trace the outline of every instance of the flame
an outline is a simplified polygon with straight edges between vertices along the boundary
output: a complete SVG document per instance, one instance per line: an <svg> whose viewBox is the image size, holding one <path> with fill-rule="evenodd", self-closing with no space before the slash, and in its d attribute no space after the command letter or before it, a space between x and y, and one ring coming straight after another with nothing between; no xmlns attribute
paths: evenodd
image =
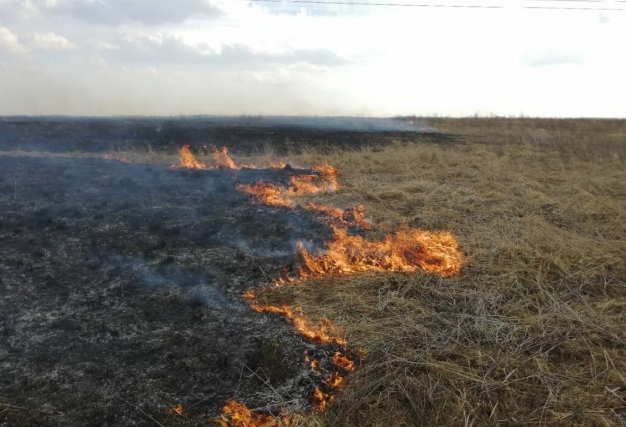
<svg viewBox="0 0 626 427"><path fill-rule="evenodd" d="M249 169L284 169L288 167L293 170L299 168L294 168L283 162L273 163L267 168L260 168L252 164L237 165L229 155L228 148L224 146L220 149L214 146L211 146L213 158L215 165L208 168L209 169L230 169L234 170ZM206 164L197 161L191 152L189 145L184 145L180 150L180 165L172 165L171 168L207 169ZM317 172L322 176L326 176L331 177L334 171L336 177L336 172L332 166L321 166ZM131 162L125 159L116 159L122 161ZM105 155L105 158L111 158L107 155ZM332 181L332 177L327 179ZM204 146L205 150L209 147Z"/></svg>
<svg viewBox="0 0 626 427"><path fill-rule="evenodd" d="M226 403L219 418L213 421L223 427L270 427L289 426L289 418L285 416L278 418L276 418L270 415L261 414L249 410L244 404L231 399L226 402Z"/></svg>
<svg viewBox="0 0 626 427"><path fill-rule="evenodd" d="M261 181L251 184L240 184L236 187L238 191L254 196L258 202L268 205L273 206L289 208L294 208L296 204L293 199L295 197L305 195L315 194L328 191L335 191L339 189L337 178L337 171L332 166L326 165L313 168L318 174L303 174L295 175L290 178L290 186L287 187ZM323 212L327 210L331 211L330 216L339 218L343 216L343 211L337 208L327 207L318 207L310 203L305 209ZM314 182L317 180L322 180L319 182Z"/></svg>
<svg viewBox="0 0 626 427"><path fill-rule="evenodd" d="M240 169L230 157L228 154L228 149L224 146L220 151L213 145L213 158L216 164L215 168L236 169Z"/></svg>
<svg viewBox="0 0 626 427"><path fill-rule="evenodd" d="M338 227L333 227L334 233L333 240L325 243L326 253L319 255L313 255L306 250L302 242L298 243L300 253L306 264L299 269L300 279L312 277L322 277L329 274L338 274L343 275L366 272L387 271L415 272L420 269L432 273L436 273L444 277L450 277L458 274L465 261L455 237L450 232L431 232L403 227L394 234L386 237L383 241L377 242L368 241L357 235L349 236L346 230Z"/></svg>
<svg viewBox="0 0 626 427"><path fill-rule="evenodd" d="M345 332L340 328L336 326L328 319L323 319L320 323L319 327L312 325L310 321L303 317L296 315L290 307L286 306L279 307L275 306L260 304L256 301L252 301L249 306L255 311L262 313L269 313L278 314L283 316L290 320L298 332L304 337L310 341L318 344L327 343L332 343L342 346L346 345Z"/></svg>
<svg viewBox="0 0 626 427"><path fill-rule="evenodd" d="M286 197L284 193L285 192L284 187L261 181L251 185L238 184L236 188L239 191L253 196L267 205L281 207L292 208L296 205L292 200Z"/></svg>
<svg viewBox="0 0 626 427"><path fill-rule="evenodd" d="M195 156L191 152L189 145L184 145L180 150L179 158L180 160L180 166L173 165L170 167L174 168L181 167L179 168L196 169L206 169L206 165L196 160Z"/></svg>
<svg viewBox="0 0 626 427"><path fill-rule="evenodd" d="M179 403L177 406L170 409L170 413L174 413L180 416L182 416L183 411L183 407L182 404Z"/></svg>
<svg viewBox="0 0 626 427"><path fill-rule="evenodd" d="M334 364L342 369L346 371L351 372L355 370L355 366L354 361L350 360L350 359L339 352L337 352L333 355L332 359Z"/></svg>
<svg viewBox="0 0 626 427"><path fill-rule="evenodd" d="M323 255L313 255L306 250L301 242L297 246L306 264L299 269L299 279L305 279L309 277L321 277L328 274L350 274L379 271L391 271L414 272L420 269L446 277L457 275L465 262L455 237L450 232L432 232L404 227L392 235L379 242L368 241L359 236L348 236L347 226L356 225L366 229L372 228L365 217L365 210L363 206L352 207L344 210L333 206L320 206L310 203L303 208L326 215L332 225L334 233L333 240L325 243L326 251ZM256 197L257 201L267 205L293 209L296 205L294 197L326 191L334 191L338 189L337 170L330 165L313 167L319 175L303 174L292 176L288 187L260 181L249 185L239 184L237 190ZM276 279L278 284L294 280L286 279Z"/></svg>

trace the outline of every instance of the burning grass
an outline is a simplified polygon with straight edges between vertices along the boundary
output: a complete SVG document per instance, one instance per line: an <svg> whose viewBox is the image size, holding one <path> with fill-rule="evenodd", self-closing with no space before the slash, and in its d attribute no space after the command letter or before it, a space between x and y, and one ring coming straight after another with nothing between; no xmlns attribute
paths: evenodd
<svg viewBox="0 0 626 427"><path fill-rule="evenodd" d="M323 155L312 152L288 157L288 164L302 166L329 164L338 169L338 191L308 191L293 198L288 188L299 189L293 182L287 187L274 186L277 199L290 201L286 208L298 206L328 212L331 224L369 218L372 225L368 242L384 242L405 225L443 237L453 233L469 262L459 274L429 274L427 268L382 272L374 269L356 274L341 275L341 266L324 261L325 254L310 254L301 248L304 276L254 295L260 312L271 306L292 321L306 319L309 330L329 319L344 330L352 351L362 350L368 358L357 369L341 354L332 359L348 375L339 379L333 373L324 379L330 383L340 381L342 393L326 397L328 390L313 391L314 402L327 411L297 418L298 426L542 425L626 425L626 134L623 122L582 121L456 120L439 119L432 123L470 143L452 146L397 144L390 148ZM249 418L262 417L234 401L220 420L227 425L249 425ZM253 158L233 158L236 165L247 163L271 166L285 160L270 152ZM210 154L198 160L209 167L220 165ZM280 416L259 420L278 424L285 420ZM329 274L313 274L320 263ZM314 359L306 359L314 371L319 368ZM344 256L353 257L359 253L351 250ZM135 159L122 152L120 158ZM234 424L234 415L244 420Z"/></svg>
<svg viewBox="0 0 626 427"><path fill-rule="evenodd" d="M445 278L419 271L410 274L382 272L344 276L334 275L308 279L305 286L290 283L257 296L272 306L299 306L310 321L329 318L347 330L351 348L365 350L367 362L346 378L347 385L325 412L309 418L311 425L379 426L388 425L623 425L626 421L626 243L626 169L620 151L624 146L604 147L605 156L575 156L577 140L569 147L534 144L394 147L378 152L339 153L330 157L310 153L289 159L303 165L328 162L339 169L341 191L309 195L304 201L321 205L348 206L363 203L379 234L388 234L404 223L423 229L456 234L470 261L459 276Z"/></svg>

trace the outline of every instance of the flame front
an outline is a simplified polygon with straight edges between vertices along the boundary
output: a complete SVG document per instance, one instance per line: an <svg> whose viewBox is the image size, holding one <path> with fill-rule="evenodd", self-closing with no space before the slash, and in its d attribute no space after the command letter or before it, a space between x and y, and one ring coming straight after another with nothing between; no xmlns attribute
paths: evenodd
<svg viewBox="0 0 626 427"><path fill-rule="evenodd" d="M224 427L270 427L289 426L289 419L286 417L277 418L270 415L261 414L249 410L244 404L231 399L226 402L226 403L219 418L214 421Z"/></svg>
<svg viewBox="0 0 626 427"><path fill-rule="evenodd" d="M366 219L364 206L359 206L343 209L332 206L319 206L309 202L302 208L322 214L327 218L333 230L333 239L325 243L325 251L315 254L310 252L298 241L298 250L304 262L298 269L298 278L283 277L275 280L275 284L305 280L309 278L320 278L330 274L341 275L386 271L411 272L421 270L447 277L457 275L466 262L459 248L455 236L448 232L431 232L402 226L399 230L380 241L369 241L358 235L348 235L349 226L358 226L364 229L371 229L371 224ZM258 203L294 210L297 205L295 197L339 190L337 170L328 164L292 175L287 186L260 181L253 184L240 184L236 187L238 191L251 195ZM254 311L281 315L288 319L303 337L313 343L334 345L344 349L347 344L345 332L326 318L316 325L302 316L296 315L291 307L260 304L253 290L248 290L243 297ZM337 351L331 358L335 368L328 372L321 366L319 360L311 359L305 351L305 361L321 380L321 385L315 388L311 396L314 411L323 413L334 399L337 392L344 384L344 375L355 370L354 355ZM219 419L214 420L223 427L267 427L288 425L290 420L284 417L279 418L251 411L243 404L231 399L226 404ZM226 146L219 150L213 146L213 158L215 165L211 169L221 168L239 170L243 168L257 169L254 165L238 165L230 158ZM181 167L196 169L206 169L205 165L194 158L187 145L180 152ZM295 170L284 163L269 165L275 169ZM172 410L182 415L182 405ZM364 359L365 354L360 354L359 359Z"/></svg>
<svg viewBox="0 0 626 427"><path fill-rule="evenodd" d="M286 306L279 307L275 306L260 304L255 301L251 301L249 306L255 311L262 313L269 313L278 314L283 316L290 320L298 332L309 341L319 344L326 343L330 343L342 346L346 345L345 332L340 328L335 325L328 319L323 320L318 327L315 326L304 317L295 315L293 311L290 307Z"/></svg>
<svg viewBox="0 0 626 427"><path fill-rule="evenodd" d="M378 242L367 241L360 236L350 236L347 232L348 226L355 225L365 229L371 228L365 217L365 210L363 206L352 207L344 210L333 206L319 206L308 202L304 209L324 214L331 223L334 232L333 240L325 243L325 254L313 255L305 249L300 241L298 247L306 265L299 267L299 279L335 274L343 275L367 272L387 271L414 272L421 269L427 272L439 274L443 277L451 277L458 274L465 261L455 237L449 232L431 232L403 226L400 230ZM320 193L326 191L335 191L339 189L336 169L329 165L314 167L318 175L304 174L293 176L288 187L260 181L250 185L238 185L237 190L252 195L260 202L267 205L292 209L296 207L295 197ZM278 279L276 283L283 283L286 279Z"/></svg>
<svg viewBox="0 0 626 427"><path fill-rule="evenodd" d="M313 168L318 174L308 174L304 173L292 176L288 187L260 181L253 184L238 184L237 190L253 196L261 203L272 206L293 208L297 205L293 200L294 197L309 195L330 191L335 191L339 189L337 178L337 171L332 166L326 165ZM318 210L319 208L313 205L309 205L306 209L313 210Z"/></svg>
<svg viewBox="0 0 626 427"><path fill-rule="evenodd" d="M213 146L213 157L216 164L215 168L238 169L240 169L230 157L228 154L228 150L225 146L220 150Z"/></svg>
<svg viewBox="0 0 626 427"><path fill-rule="evenodd" d="M414 272L420 269L429 272L438 274L444 277L450 277L458 274L464 262L455 237L450 232L431 232L404 227L392 235L387 236L382 242L376 242L368 241L357 235L349 236L346 230L338 227L333 227L334 237L332 241L326 243L326 253L317 256L313 255L305 249L303 244L299 242L298 247L305 264L299 270L301 279L312 277L322 277L329 274L336 274L343 275L367 272L388 271Z"/></svg>

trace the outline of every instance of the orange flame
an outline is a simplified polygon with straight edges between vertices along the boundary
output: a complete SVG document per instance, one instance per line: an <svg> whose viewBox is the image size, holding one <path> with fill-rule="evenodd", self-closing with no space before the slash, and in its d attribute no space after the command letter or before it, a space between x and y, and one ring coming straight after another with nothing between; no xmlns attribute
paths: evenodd
<svg viewBox="0 0 626 427"><path fill-rule="evenodd" d="M235 162L232 160L228 154L228 150L225 146L220 150L213 146L213 158L216 164L214 168L237 169L241 169L240 167L236 166Z"/></svg>
<svg viewBox="0 0 626 427"><path fill-rule="evenodd" d="M222 427L270 427L289 426L289 419L284 416L277 418L270 415L261 414L249 410L244 403L239 403L232 399L231 399L226 402L219 419L213 420Z"/></svg>
<svg viewBox="0 0 626 427"><path fill-rule="evenodd" d="M293 279L287 276L275 280L275 284L320 277L330 274L346 275L366 272L389 271L414 272L420 269L446 277L457 275L466 261L458 246L455 236L448 232L431 232L402 226L397 232L381 241L368 241L357 235L348 235L348 227L355 224L367 230L371 227L366 219L364 206L359 206L343 210L333 206L319 206L309 203L303 208L325 214L330 221L334 232L333 240L325 243L325 252L315 255L307 251L301 241L297 246L305 264L298 267L298 279ZM313 167L317 174L303 173L291 177L288 187L260 181L252 185L238 185L237 190L253 196L261 203L292 209L296 206L294 197L339 189L336 169L328 165ZM256 312L278 314L288 318L302 336L315 343L330 343L343 347L347 344L344 331L334 325L326 318L316 327L303 317L295 315L289 306L278 307L258 303L254 292L250 290L243 295ZM334 399L336 392L344 385L344 376L337 370L326 377L318 359L311 360L305 351L305 361L316 375L322 378L322 385L314 389L311 398L315 412L323 412ZM355 370L355 363L351 356L336 352L332 358L334 365L344 374ZM360 349L358 353L362 361L366 356ZM227 427L226 420L222 415L222 426ZM259 424L236 424L255 426ZM271 167L286 167L282 164ZM276 422L272 417L269 422Z"/></svg>
<svg viewBox="0 0 626 427"><path fill-rule="evenodd" d="M196 160L195 156L192 153L189 145L184 145L180 150L179 158L180 166L172 165L171 168L178 168L176 167L191 169L206 169L206 165Z"/></svg>
<svg viewBox="0 0 626 427"><path fill-rule="evenodd" d="M333 355L332 359L334 364L344 370L350 372L355 370L355 366L354 361L350 360L350 359L339 352L337 352Z"/></svg>
<svg viewBox="0 0 626 427"><path fill-rule="evenodd" d="M316 387L311 396L313 407L315 412L321 412L325 411L330 403L335 400L335 395L340 388L344 385L344 376L338 372L334 372L329 376L322 379L322 388ZM337 351L332 359L334 364L343 371L350 372L355 370L355 363L348 357ZM305 354L305 362L309 363L313 372L317 375L323 377L324 369L319 367L319 361L314 359L310 360L306 351Z"/></svg>
<svg viewBox="0 0 626 427"><path fill-rule="evenodd" d="M175 413L180 416L182 416L183 411L183 407L182 404L179 403L177 406L170 409L170 413Z"/></svg>
<svg viewBox="0 0 626 427"><path fill-rule="evenodd" d="M311 397L313 404L315 412L324 412L327 408L330 403L334 400L334 396L333 396L328 393L324 393L317 387L316 387Z"/></svg>
<svg viewBox="0 0 626 427"><path fill-rule="evenodd" d="M254 310L261 313L272 313L281 315L289 319L300 334L310 341L318 344L325 343L333 343L342 346L346 345L345 333L342 329L334 325L328 318L321 321L319 327L314 326L304 317L295 315L290 307L286 306L279 307L275 306L260 304L256 302L251 302L250 307Z"/></svg>
<svg viewBox="0 0 626 427"><path fill-rule="evenodd" d="M284 187L261 181L251 185L240 184L236 187L238 191L254 196L266 205L290 208L295 206L294 202L285 196Z"/></svg>
<svg viewBox="0 0 626 427"><path fill-rule="evenodd" d="M381 242L374 242L368 241L359 236L349 236L346 230L333 226L334 236L332 241L326 243L326 253L316 256L309 253L299 241L299 250L306 264L299 269L301 279L312 277L320 277L330 274L339 274L343 275L364 272L388 271L414 272L420 269L446 277L450 277L458 274L465 261L455 237L450 232L431 232L404 227Z"/></svg>

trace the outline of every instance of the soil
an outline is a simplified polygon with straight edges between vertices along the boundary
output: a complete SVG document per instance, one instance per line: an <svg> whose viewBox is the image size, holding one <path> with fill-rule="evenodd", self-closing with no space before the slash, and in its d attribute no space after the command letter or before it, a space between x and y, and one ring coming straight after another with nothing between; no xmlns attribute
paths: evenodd
<svg viewBox="0 0 626 427"><path fill-rule="evenodd" d="M331 122L334 127L320 128L281 121L273 124L254 119L194 118L172 119L165 118L143 119L136 118L104 119L47 118L43 119L14 117L10 118L0 118L0 151L10 151L15 150L56 152L83 151L99 153L113 149L133 150L150 148L161 152L174 153L184 144L190 145L195 152L208 145L227 146L232 153L243 155L270 149L280 155L299 153L303 150L314 149L323 152L360 149L364 147L378 148L396 142L449 144L460 143L458 137L423 127L423 131L387 130L394 127L405 129L412 126L397 126L398 120L388 120L378 130L367 128L372 124L363 120L363 129L359 129L359 119L350 119L342 130L341 123ZM324 124L319 118L317 124Z"/></svg>
<svg viewBox="0 0 626 427"><path fill-rule="evenodd" d="M248 196L235 191L236 184L258 181L287 182L292 170L220 170L190 171L96 159L0 157L0 426L154 426L157 421L164 425L209 425L229 397L269 412L284 407L310 411L309 394L320 381L305 363L303 352L327 362L336 349L305 342L282 317L253 312L240 297L247 288L258 288L285 269L293 272L298 261L293 248L298 239L306 239L319 246L332 235L330 228L312 212L253 205ZM32 147L43 144L51 151L68 149L83 136L73 128L33 122L26 125L8 124L23 129L39 128L43 133L30 140ZM79 148L108 149L107 126L92 130L103 137ZM179 135L172 140L164 136L160 141L172 148L188 135ZM180 403L185 408L182 418L169 411ZM4 139L2 150L17 142ZM244 137L238 148L250 150Z"/></svg>

